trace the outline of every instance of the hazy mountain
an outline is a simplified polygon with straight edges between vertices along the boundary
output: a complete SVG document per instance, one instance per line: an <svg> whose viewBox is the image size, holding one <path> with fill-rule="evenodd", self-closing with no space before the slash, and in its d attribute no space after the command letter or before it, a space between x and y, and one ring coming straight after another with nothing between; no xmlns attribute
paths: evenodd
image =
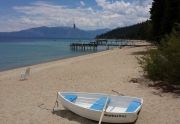
<svg viewBox="0 0 180 124"><path fill-rule="evenodd" d="M105 29L91 30L87 31L76 28L75 29L71 27L36 27L38 28L33 28L25 30L13 32L0 32L0 37L30 37L47 38L94 38L98 35L103 34L101 33L105 33L111 29Z"/></svg>

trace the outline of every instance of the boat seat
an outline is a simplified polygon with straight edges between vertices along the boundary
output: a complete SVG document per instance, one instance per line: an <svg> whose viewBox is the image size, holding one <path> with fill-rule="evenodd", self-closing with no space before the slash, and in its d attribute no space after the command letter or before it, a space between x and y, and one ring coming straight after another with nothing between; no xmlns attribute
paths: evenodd
<svg viewBox="0 0 180 124"><path fill-rule="evenodd" d="M126 110L126 112L133 112L142 104L140 102L132 101Z"/></svg>
<svg viewBox="0 0 180 124"><path fill-rule="evenodd" d="M69 101L72 102L77 99L77 96L75 95L65 95L64 98Z"/></svg>
<svg viewBox="0 0 180 124"><path fill-rule="evenodd" d="M90 108L90 109L97 110L103 110L104 104L105 106L106 98L102 97L104 98L101 98L93 104ZM108 105L111 99L109 97L108 100L107 105Z"/></svg>

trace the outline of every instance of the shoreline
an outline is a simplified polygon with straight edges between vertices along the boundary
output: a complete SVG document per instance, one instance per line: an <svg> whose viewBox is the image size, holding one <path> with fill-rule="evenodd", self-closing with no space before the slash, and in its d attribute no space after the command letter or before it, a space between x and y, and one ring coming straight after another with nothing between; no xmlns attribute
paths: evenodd
<svg viewBox="0 0 180 124"><path fill-rule="evenodd" d="M8 71L14 70L25 69L29 67L34 67L35 66L47 64L53 63L56 62L54 63L59 62L63 61L62 62L64 61L62 60L68 61L70 58L70 60L75 58L75 60L77 56L78 59L79 57L88 56L92 54L94 55L101 52L110 51L108 50L102 50L104 51L99 51L92 53L90 53L82 55L78 55L76 56L75 54L75 56L67 57L60 59L50 61L44 62L40 63L42 62L36 64L28 65L20 67L10 69L2 71L0 71L0 73L2 73ZM113 48L109 50L117 49L118 48Z"/></svg>
<svg viewBox="0 0 180 124"><path fill-rule="evenodd" d="M74 55L76 56L66 57L60 59L47 61L45 62L40 62L33 64L31 64L19 67L14 67L10 69L6 69L1 71L0 69L0 72L2 72L8 71L16 69L25 68L32 66L43 64L53 62L62 60L66 59L75 58L73 57L84 56L82 55L76 55L78 56ZM89 53L88 54L84 54L84 55L95 54L93 53ZM97 51L100 52L104 52L102 51ZM96 51L96 53L97 53L97 52Z"/></svg>
<svg viewBox="0 0 180 124"><path fill-rule="evenodd" d="M135 56L140 56L138 53L146 50L146 47L125 47L121 49L116 48L112 50L109 50L65 59L29 66L31 68L30 75L26 80L20 82L20 75L25 72L26 67L0 72L0 117L1 123L11 124L13 123L17 124L22 123L30 124L31 123L50 123L57 124L61 123L66 124L85 124L87 123L96 124L97 122L83 118L69 111L66 111L61 105L59 100L58 100L60 107L55 107L55 111L53 114L51 111L54 105L58 91L84 92L99 93L109 93L112 89L128 96L143 98L144 102L136 124L157 124L161 123L174 124L180 123L179 114L180 106L179 107L180 99L174 97L173 94L163 93L163 96L156 95L159 91L153 88L147 87L139 83L133 83L129 81L133 78L142 78L141 68L138 64ZM143 80L143 84L149 81ZM111 94L115 94L112 91Z"/></svg>
<svg viewBox="0 0 180 124"><path fill-rule="evenodd" d="M59 61L61 60L68 59L72 58L86 55L95 54L99 52L103 52L107 50L96 51L98 50L95 51L97 52L88 53L80 55L73 55L69 57L64 57L59 59L49 60L44 62L40 62L33 64L31 64L19 67L14 67L10 69L0 70L0 72L8 71L16 69L28 67L41 64L52 62ZM110 50L117 49L115 48L111 48L113 49L108 49Z"/></svg>

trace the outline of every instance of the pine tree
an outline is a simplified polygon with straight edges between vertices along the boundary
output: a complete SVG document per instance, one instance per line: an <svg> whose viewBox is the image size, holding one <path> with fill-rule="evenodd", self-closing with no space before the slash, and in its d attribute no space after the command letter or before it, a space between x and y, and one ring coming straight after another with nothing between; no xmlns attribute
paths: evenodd
<svg viewBox="0 0 180 124"><path fill-rule="evenodd" d="M167 0L153 0L152 7L150 10L151 17L150 15L150 17L152 24L153 37L156 38L153 40L157 40L159 41L158 39L163 35L161 31L161 24L164 17L165 5L165 1Z"/></svg>
<svg viewBox="0 0 180 124"><path fill-rule="evenodd" d="M176 28L174 27L175 25L175 23L179 23L180 21L180 0L166 0L166 7L164 15L161 26L161 34L170 34L172 32L172 28Z"/></svg>

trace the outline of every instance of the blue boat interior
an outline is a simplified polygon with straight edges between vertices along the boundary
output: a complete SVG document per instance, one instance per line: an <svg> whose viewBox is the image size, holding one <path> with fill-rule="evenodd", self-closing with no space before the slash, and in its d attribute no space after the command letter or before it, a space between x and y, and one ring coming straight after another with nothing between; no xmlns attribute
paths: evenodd
<svg viewBox="0 0 180 124"><path fill-rule="evenodd" d="M132 101L128 107L126 111L127 112L133 112L142 104L140 102Z"/></svg>
<svg viewBox="0 0 180 124"><path fill-rule="evenodd" d="M90 109L97 110L103 110L104 104L105 106L106 98L102 97L104 98L101 98L93 104L90 108ZM111 99L109 98L108 97L107 105L110 103Z"/></svg>
<svg viewBox="0 0 180 124"><path fill-rule="evenodd" d="M72 102L77 99L77 96L75 95L65 95L64 98L69 101Z"/></svg>

